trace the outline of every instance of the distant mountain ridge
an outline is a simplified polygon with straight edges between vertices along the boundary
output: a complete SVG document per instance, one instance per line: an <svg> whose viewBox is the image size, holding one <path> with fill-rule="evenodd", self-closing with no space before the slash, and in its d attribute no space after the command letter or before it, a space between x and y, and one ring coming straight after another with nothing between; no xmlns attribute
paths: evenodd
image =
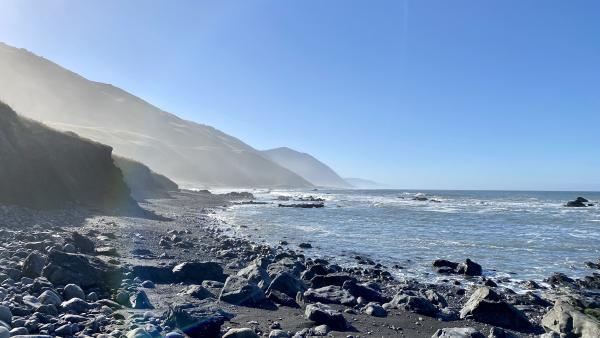
<svg viewBox="0 0 600 338"><path fill-rule="evenodd" d="M357 189L388 189L391 187L387 185L386 184L369 180L360 178L344 178L347 182Z"/></svg>
<svg viewBox="0 0 600 338"><path fill-rule="evenodd" d="M311 183L316 186L338 188L351 188L352 186L338 175L335 171L328 166L311 155L294 150L287 147L282 147L263 151L262 154L267 158L283 167L288 169L298 174Z"/></svg>
<svg viewBox="0 0 600 338"><path fill-rule="evenodd" d="M35 208L47 208L62 207L69 203L83 204L108 209L137 207L124 181L121 171L115 166L111 157L112 148L83 138L71 133L62 133L37 122L19 116L8 106L0 101L0 204L11 204Z"/></svg>
<svg viewBox="0 0 600 338"><path fill-rule="evenodd" d="M304 188L313 186L307 180L267 159L256 150L243 142L214 128L181 119L154 106L112 85L90 81L47 60L23 49L19 49L0 43L0 98L13 107L17 112L61 130L74 132L82 136L112 146L116 154L140 162L178 182L199 187L276 187Z"/></svg>

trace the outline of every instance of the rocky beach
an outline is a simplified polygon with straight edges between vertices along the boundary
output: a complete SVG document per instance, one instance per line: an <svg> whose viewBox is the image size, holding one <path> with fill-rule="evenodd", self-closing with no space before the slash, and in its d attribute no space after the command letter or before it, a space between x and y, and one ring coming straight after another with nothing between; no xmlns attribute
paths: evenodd
<svg viewBox="0 0 600 338"><path fill-rule="evenodd" d="M432 272L453 277L434 284L414 279L394 278L389 267L365 257L352 266L343 267L303 253L308 246L292 245L269 246L226 234L221 223L212 216L215 210L253 199L249 193L212 194L207 191L171 193L171 198L148 200L139 204L146 210L120 211L113 214L78 207L41 211L9 206L2 206L2 235L0 273L1 279L0 336L123 337L306 337L319 336L342 337L599 337L600 273L581 279L573 279L564 274L550 275L544 283L524 280L518 293L508 287L510 280L483 278L481 266L467 258L462 262L439 260L432 262ZM598 269L598 262L589 262L590 267Z"/></svg>

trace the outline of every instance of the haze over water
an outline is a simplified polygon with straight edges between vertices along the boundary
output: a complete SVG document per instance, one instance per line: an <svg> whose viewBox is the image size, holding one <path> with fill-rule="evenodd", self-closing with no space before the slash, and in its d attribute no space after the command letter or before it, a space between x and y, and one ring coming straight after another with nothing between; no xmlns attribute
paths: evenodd
<svg viewBox="0 0 600 338"><path fill-rule="evenodd" d="M217 217L230 225L238 233L259 241L275 244L282 240L288 241L290 248L296 250L299 243L310 242L314 247L309 252L342 263L353 262L356 255L363 255L390 267L397 264L404 268L393 271L399 275L422 277L429 279L439 278L431 268L432 261L439 258L461 261L468 257L482 265L486 275L509 276L514 279L544 279L554 272L563 272L571 276L583 276L591 272L584 265L584 261L597 261L600 256L600 209L598 205L586 208L567 208L562 205L580 195L595 203L600 199L600 193L580 192L448 191L366 190L322 191L279 191L254 193L258 200L274 203L265 205L238 205L219 212ZM321 197L327 200L323 209L278 208L277 203L293 203L274 200L280 195ZM412 200L417 195L435 199L441 202Z"/></svg>

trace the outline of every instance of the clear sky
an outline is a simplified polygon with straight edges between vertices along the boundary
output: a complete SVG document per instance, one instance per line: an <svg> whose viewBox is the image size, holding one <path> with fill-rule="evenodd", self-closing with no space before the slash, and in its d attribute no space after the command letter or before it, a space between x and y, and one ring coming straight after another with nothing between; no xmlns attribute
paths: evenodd
<svg viewBox="0 0 600 338"><path fill-rule="evenodd" d="M90 79L114 84L168 111L185 118L213 126L239 138L258 149L287 146L313 154L345 176L368 178L406 188L600 190L600 0L549 0L455 1L399 0L387 1L313 0L116 1L2 0L0 4L0 40L43 56Z"/></svg>

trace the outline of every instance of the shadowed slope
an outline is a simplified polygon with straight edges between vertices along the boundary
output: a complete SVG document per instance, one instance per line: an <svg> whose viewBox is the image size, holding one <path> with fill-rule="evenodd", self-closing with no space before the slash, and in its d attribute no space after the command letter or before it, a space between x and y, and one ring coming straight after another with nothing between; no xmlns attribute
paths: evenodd
<svg viewBox="0 0 600 338"><path fill-rule="evenodd" d="M112 149L107 146L81 138L71 133L61 133L36 122L20 117L7 105L0 102L0 203L13 204L36 208L59 207L69 202L87 204L94 207L107 208L130 207L135 205L129 194L129 190L123 181L121 171L115 166L111 157Z"/></svg>

